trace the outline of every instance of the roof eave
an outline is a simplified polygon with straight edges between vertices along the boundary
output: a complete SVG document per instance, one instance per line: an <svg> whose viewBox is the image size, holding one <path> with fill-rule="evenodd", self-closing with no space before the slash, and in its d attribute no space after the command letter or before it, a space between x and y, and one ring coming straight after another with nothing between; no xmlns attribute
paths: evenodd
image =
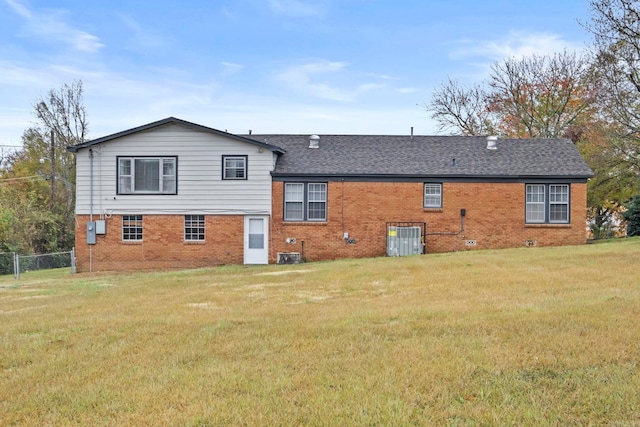
<svg viewBox="0 0 640 427"><path fill-rule="evenodd" d="M276 179L318 179L337 180L341 179L348 180L392 180L396 181L407 180L413 181L420 180L467 180L476 181L483 180L516 181L520 182L537 180L570 181L577 182L586 181L594 176L591 174L553 175L510 175L488 174L484 175L478 174L348 174L326 173L294 173L272 172L272 177Z"/></svg>
<svg viewBox="0 0 640 427"><path fill-rule="evenodd" d="M284 154L286 151L279 147L249 138L233 134L183 120L173 117L168 118L140 126L92 140L79 144L67 147L67 151L75 153L82 149L130 135L170 124L176 124L185 126L205 132L228 137L239 141L246 142L279 154Z"/></svg>

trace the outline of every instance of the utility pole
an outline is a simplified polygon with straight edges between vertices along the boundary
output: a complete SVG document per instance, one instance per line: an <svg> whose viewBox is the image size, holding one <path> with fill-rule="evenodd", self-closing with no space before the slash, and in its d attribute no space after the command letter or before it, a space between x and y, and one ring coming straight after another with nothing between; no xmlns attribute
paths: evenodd
<svg viewBox="0 0 640 427"><path fill-rule="evenodd" d="M52 129L50 134L51 144L51 162L50 160L51 166L51 197L50 204L52 209L54 207L55 189L55 145L54 132Z"/></svg>

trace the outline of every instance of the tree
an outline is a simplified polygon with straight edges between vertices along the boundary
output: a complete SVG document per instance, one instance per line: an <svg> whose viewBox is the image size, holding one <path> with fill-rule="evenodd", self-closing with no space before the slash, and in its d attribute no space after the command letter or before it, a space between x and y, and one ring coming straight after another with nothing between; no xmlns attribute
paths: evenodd
<svg viewBox="0 0 640 427"><path fill-rule="evenodd" d="M65 84L58 90L53 89L43 98L36 100L33 106L38 125L24 131L22 138L23 145L21 149L7 157L3 170L3 179L0 185L0 246L0 251L33 252L46 252L68 250L74 245L75 219L75 160L72 154L66 151L66 147L80 143L86 139L88 126L82 97L83 91L81 81L75 81L71 85Z"/></svg>
<svg viewBox="0 0 640 427"><path fill-rule="evenodd" d="M81 80L76 80L71 85L65 84L58 90L50 90L45 98L37 100L34 105L35 114L39 122L39 127L27 130L22 141L32 145L40 152L45 144L49 143L49 153L42 158L51 160L52 199L55 199L55 180L59 177L64 185L67 209L72 208L74 199L73 188L75 181L75 157L66 151L66 147L84 142L88 132L88 125L85 108L83 102L83 89Z"/></svg>
<svg viewBox="0 0 640 427"><path fill-rule="evenodd" d="M459 82L450 78L433 93L431 101L427 106L427 110L432 112L432 118L436 120L440 131L450 130L463 135L473 135L496 134L495 124L496 120L487 106L489 95L484 87L477 84L468 88L461 86Z"/></svg>
<svg viewBox="0 0 640 427"><path fill-rule="evenodd" d="M594 112L595 84L588 56L565 52L547 56L533 56L520 59L512 58L493 63L488 81L466 89L457 82L450 79L435 91L426 108L437 122L441 130L452 129L454 133L475 135L489 133L510 137L550 137L571 136L577 139L580 129Z"/></svg>
<svg viewBox="0 0 640 427"><path fill-rule="evenodd" d="M584 25L594 38L594 55L598 81L597 101L598 105L598 120L606 127L599 153L586 151L587 154L598 154L590 157L594 164L589 163L596 174L590 183L590 206L600 206L602 212L606 212L605 207L612 206L611 212L618 212L631 195L637 192L640 181L640 7L639 1L623 0L591 0L591 21Z"/></svg>
<svg viewBox="0 0 640 427"><path fill-rule="evenodd" d="M610 129L611 125L604 122L596 122L587 128L577 145L582 155L594 172L594 176L588 183L587 202L589 213L591 231L595 239L612 237L618 230L622 219L621 209L636 190L637 177L634 171L628 168L625 154L617 149L618 144L611 140L616 137L616 132Z"/></svg>
<svg viewBox="0 0 640 427"><path fill-rule="evenodd" d="M627 223L627 236L640 236L640 195L636 195L631 198L631 200L625 205L626 209L622 214Z"/></svg>

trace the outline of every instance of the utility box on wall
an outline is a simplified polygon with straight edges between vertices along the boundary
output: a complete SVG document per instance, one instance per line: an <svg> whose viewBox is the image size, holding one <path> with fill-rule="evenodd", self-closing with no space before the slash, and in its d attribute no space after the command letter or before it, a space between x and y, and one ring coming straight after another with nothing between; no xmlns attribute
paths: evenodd
<svg viewBox="0 0 640 427"><path fill-rule="evenodd" d="M87 223L86 233L87 239L87 244L94 245L96 244L96 222L92 221Z"/></svg>
<svg viewBox="0 0 640 427"><path fill-rule="evenodd" d="M95 220L96 228L96 234L98 235L102 235L106 234L106 221L104 220L97 220L96 222Z"/></svg>

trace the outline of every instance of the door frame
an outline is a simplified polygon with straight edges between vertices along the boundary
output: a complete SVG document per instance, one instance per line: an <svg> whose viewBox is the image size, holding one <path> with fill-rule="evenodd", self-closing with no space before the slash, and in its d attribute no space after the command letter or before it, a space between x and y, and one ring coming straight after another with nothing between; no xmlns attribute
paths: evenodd
<svg viewBox="0 0 640 427"><path fill-rule="evenodd" d="M244 221L244 264L269 264L269 215L246 215ZM259 219L263 221L263 249L249 249L249 240L250 222L255 219Z"/></svg>

